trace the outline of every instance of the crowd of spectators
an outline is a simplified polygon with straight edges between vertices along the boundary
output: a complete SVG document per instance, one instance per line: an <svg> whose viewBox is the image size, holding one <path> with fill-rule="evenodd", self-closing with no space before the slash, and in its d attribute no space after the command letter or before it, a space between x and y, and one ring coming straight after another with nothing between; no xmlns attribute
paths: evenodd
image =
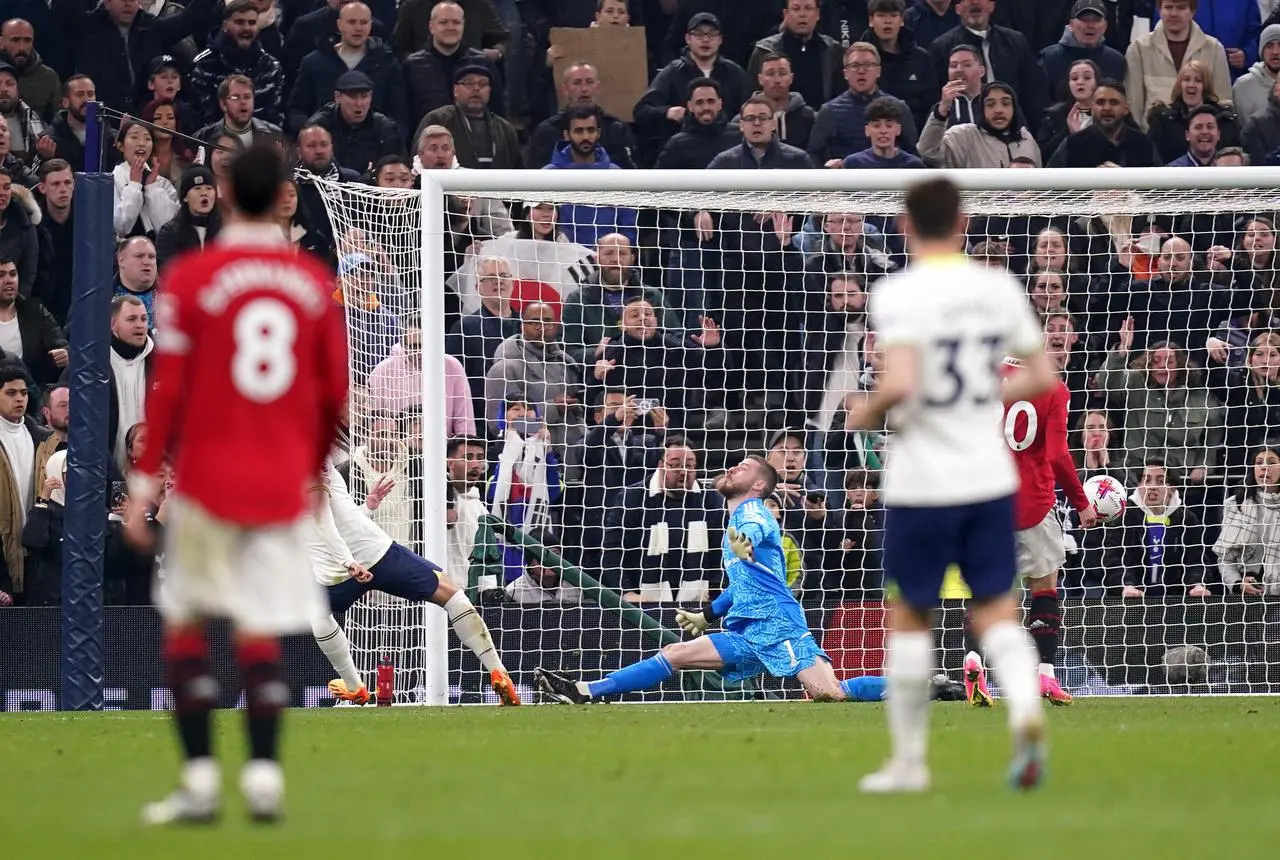
<svg viewBox="0 0 1280 860"><path fill-rule="evenodd" d="M336 232L316 180L411 189L424 169L572 170L1129 167L1280 164L1280 5L1272 0L412 0L52 0L0 0L0 443L0 532L4 545L0 602L56 603L63 478L75 175L94 146L116 186L112 225L118 244L111 328L111 458L121 481L140 447L156 288L166 261L217 236L227 163L238 148L268 140L292 155L296 168L278 214L283 239L328 261L349 320L355 388L347 477L358 497L387 476L398 484L372 515L398 539L421 549L422 493L422 350L418 267L379 223ZM718 587L723 508L705 480L735 451L762 446L783 480L772 504L792 544L793 586L807 594L879 594L880 473L885 434L847 431L847 410L876 381L878 354L864 314L874 281L908 263L893 221L858 212L690 211L449 197L444 328L451 577L521 603L581 600L581 589L488 528L488 514L522 529L594 577L638 600L699 600ZM1280 386L1275 215L1242 204L1229 214L1099 218L1049 213L973 220L969 255L1022 278L1071 391L1073 439L1082 475L1111 473L1136 490L1123 522L1090 533L1070 532L1069 589L1127 597L1280 591L1268 578L1280 545ZM549 43L552 28L637 27L646 33L649 84L626 118L604 111L606 83L597 68ZM115 542L108 549L108 598L143 600L147 565ZM86 136L86 105L97 100L111 111L101 142Z"/></svg>

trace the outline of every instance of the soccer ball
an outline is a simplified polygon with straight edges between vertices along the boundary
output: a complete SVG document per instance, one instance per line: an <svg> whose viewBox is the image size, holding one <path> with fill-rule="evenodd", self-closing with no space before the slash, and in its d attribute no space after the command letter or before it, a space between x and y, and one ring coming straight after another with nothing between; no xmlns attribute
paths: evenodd
<svg viewBox="0 0 1280 860"><path fill-rule="evenodd" d="M1118 480L1106 475L1100 475L1089 478L1083 485L1086 496L1091 502L1099 518L1104 522L1110 522L1120 517L1126 509L1128 501L1126 489Z"/></svg>

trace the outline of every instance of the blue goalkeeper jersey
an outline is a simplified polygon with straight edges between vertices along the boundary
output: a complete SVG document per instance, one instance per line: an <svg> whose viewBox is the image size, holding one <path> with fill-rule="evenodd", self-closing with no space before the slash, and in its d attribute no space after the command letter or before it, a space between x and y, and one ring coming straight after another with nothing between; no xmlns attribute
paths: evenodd
<svg viewBox="0 0 1280 860"><path fill-rule="evenodd" d="M722 553L732 604L723 621L725 629L741 632L749 627L758 628L753 632L795 635L796 628L807 633L808 626L802 609L786 584L786 559L779 525L761 500L753 498L741 503L729 517L728 525L747 537L752 542L754 562L739 560L730 548L727 533L722 542Z"/></svg>

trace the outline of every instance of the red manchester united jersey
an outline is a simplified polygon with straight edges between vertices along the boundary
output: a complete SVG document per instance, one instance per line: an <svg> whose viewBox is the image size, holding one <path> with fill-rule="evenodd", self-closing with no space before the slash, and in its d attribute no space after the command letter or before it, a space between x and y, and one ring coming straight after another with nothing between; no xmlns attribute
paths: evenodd
<svg viewBox="0 0 1280 860"><path fill-rule="evenodd" d="M205 250L176 259L167 270L157 297L154 383L145 403L150 439L138 468L143 475L156 475L166 452L172 457L180 492L220 519L250 527L292 521L306 511L308 487L313 485L334 438L348 383L345 331L340 308L332 301L332 276L319 262L292 252L268 227L237 225L229 227Z"/></svg>
<svg viewBox="0 0 1280 860"><path fill-rule="evenodd" d="M1003 429L1007 443L1013 452L1020 478L1020 486L1015 499L1016 528L1020 530L1033 527L1043 521L1056 502L1055 484L1062 486L1070 502L1079 510L1087 509L1089 505L1069 451L1067 438L1068 388L1059 380L1054 387L1033 399L1006 404ZM1016 364L1007 362L1003 372L1007 376L1015 370Z"/></svg>

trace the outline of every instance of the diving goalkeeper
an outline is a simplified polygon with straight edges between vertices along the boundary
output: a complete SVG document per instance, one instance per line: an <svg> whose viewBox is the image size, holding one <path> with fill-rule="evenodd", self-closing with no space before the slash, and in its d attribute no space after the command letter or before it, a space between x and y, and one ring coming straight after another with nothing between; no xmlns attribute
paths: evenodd
<svg viewBox="0 0 1280 860"><path fill-rule="evenodd" d="M873 675L838 681L830 660L809 631L803 610L786 583L786 567L779 526L763 502L774 490L779 476L763 457L748 456L715 480L714 487L726 500L730 514L722 551L729 587L703 612L677 611L678 624L694 638L663 647L658 654L591 682L577 681L539 667L535 673L539 689L554 701L578 705L602 698L656 687L682 669L719 670L726 681L740 681L766 672L780 678L795 677L809 696L816 701L881 701L884 693L884 679ZM722 631L702 637L710 622L722 618Z"/></svg>

